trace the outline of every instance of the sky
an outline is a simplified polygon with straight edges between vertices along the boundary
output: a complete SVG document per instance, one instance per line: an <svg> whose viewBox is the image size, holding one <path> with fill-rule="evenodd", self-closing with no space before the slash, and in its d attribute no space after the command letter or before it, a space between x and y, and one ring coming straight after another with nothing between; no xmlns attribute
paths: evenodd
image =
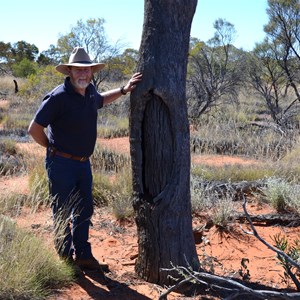
<svg viewBox="0 0 300 300"><path fill-rule="evenodd" d="M113 44L119 41L127 48L139 49L142 33L144 13L144 0L86 0L82 1L74 0L13 0L1 5L0 32L0 41L12 44L22 40L26 42L37 46L40 52L48 49L51 44L56 45L59 35L67 35L79 20L85 21L91 18L101 18L105 20L104 28L109 41ZM267 0L198 0L197 8L192 22L191 37L197 38L205 42L214 36L213 24L218 18L222 18L234 25L237 35L234 45L247 51L252 50L256 43L263 41L265 34L262 27L268 23L268 16L266 12Z"/></svg>

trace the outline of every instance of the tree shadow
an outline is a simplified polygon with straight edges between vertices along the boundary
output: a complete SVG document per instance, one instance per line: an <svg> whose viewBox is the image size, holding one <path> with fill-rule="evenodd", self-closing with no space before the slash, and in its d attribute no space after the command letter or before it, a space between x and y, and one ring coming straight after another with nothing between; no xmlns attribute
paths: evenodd
<svg viewBox="0 0 300 300"><path fill-rule="evenodd" d="M132 289L127 285L118 281L112 279L96 271L86 271L77 279L77 284L81 286L87 293L92 299L99 300L103 299L108 300L117 300L121 299L132 300L151 300L151 298L143 295Z"/></svg>

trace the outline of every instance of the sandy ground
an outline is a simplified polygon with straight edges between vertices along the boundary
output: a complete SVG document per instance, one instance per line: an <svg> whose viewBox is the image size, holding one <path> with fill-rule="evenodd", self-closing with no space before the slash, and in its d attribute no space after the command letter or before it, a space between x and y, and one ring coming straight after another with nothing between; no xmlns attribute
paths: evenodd
<svg viewBox="0 0 300 300"><path fill-rule="evenodd" d="M136 227L133 219L120 223L107 208L97 208L93 218L90 239L94 255L98 260L108 262L111 272L107 274L108 282L104 282L96 273L87 273L80 277L78 281L68 288L58 291L50 300L77 300L104 299L121 300L119 299L134 300L158 299L159 295L165 290L164 288L144 281L137 277L134 271L134 266L138 251ZM294 288L293 282L284 280L284 273L276 258L276 255L253 236L243 232L251 230L247 224L232 223L225 232L213 226L209 229L197 230L205 225L207 220L205 215L193 216L193 227L195 231L195 237L197 252L199 256L199 260L213 266L215 274L241 278L239 273L242 259L249 259L248 266L251 282L264 285L266 289L271 287L278 288ZM16 219L17 223L22 227L34 232L43 238L49 247L53 247L52 240L51 213L49 209L41 210L33 213L24 208L21 213ZM279 233L286 235L292 241L299 236L300 229L293 227L267 226L260 224L256 228L261 237L273 245L272 237ZM237 163L250 165L259 162L236 157L216 156L192 156L193 163L201 163L219 165ZM24 194L28 193L28 179L25 175L20 177L0 178L0 192L18 192ZM128 138L119 138L112 140L99 140L103 145L127 154L129 150ZM254 200L248 204L248 209L251 214L262 214L274 212L269 206L258 203ZM189 298L176 293L172 293L168 296L168 300L181 299L214 299L208 295ZM37 147L31 144L19 145L30 152ZM43 148L38 148L35 153L43 156ZM236 202L237 209L242 211L242 202Z"/></svg>

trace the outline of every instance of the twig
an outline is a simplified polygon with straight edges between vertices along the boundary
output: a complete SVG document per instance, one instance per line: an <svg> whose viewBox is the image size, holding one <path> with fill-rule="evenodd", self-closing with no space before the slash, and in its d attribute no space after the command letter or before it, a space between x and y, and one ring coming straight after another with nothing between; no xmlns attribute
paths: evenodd
<svg viewBox="0 0 300 300"><path fill-rule="evenodd" d="M281 256L292 265L298 269L300 272L300 265L284 252L271 245L262 238L260 236L256 230L248 213L246 207L247 201L244 195L243 196L243 208L247 219L249 223L253 233L249 232L246 233L254 235L259 241L260 241L270 249L275 252L277 253L277 255Z"/></svg>

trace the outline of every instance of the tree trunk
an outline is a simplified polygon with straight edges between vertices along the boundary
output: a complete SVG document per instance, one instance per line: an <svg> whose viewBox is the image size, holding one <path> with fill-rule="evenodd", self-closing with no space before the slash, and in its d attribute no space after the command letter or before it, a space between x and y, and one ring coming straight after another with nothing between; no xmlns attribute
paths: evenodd
<svg viewBox="0 0 300 300"><path fill-rule="evenodd" d="M144 25L138 67L138 71L143 72L143 79L131 95L130 114L130 140L133 175L134 205L138 235L139 252L136 267L137 274L149 282L163 285L172 283L167 272L161 272L160 268L169 268L173 265L190 266L195 270L199 268L199 263L192 231L192 223L190 193L190 162L189 129L185 91L186 74L191 24L198 0L145 0L145 6Z"/></svg>

